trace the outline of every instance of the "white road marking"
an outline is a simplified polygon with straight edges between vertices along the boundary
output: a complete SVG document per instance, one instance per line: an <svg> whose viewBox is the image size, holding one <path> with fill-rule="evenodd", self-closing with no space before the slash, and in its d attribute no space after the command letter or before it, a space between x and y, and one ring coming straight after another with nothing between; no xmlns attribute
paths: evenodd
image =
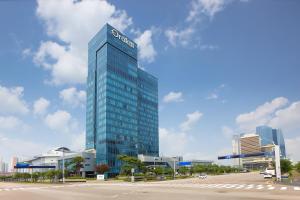
<svg viewBox="0 0 300 200"><path fill-rule="evenodd" d="M294 187L294 190L300 191L300 187Z"/></svg>
<svg viewBox="0 0 300 200"><path fill-rule="evenodd" d="M240 189L245 187L245 185L239 185L239 186L234 189Z"/></svg>
<svg viewBox="0 0 300 200"><path fill-rule="evenodd" d="M262 185L257 185L256 189L261 190L265 187Z"/></svg>
<svg viewBox="0 0 300 200"><path fill-rule="evenodd" d="M287 187L281 187L280 190L287 190Z"/></svg>

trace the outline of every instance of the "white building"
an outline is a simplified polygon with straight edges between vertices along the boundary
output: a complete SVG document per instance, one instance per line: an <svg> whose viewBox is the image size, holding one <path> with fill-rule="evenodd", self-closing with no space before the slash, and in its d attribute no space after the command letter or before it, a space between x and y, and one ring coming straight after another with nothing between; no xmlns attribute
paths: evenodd
<svg viewBox="0 0 300 200"><path fill-rule="evenodd" d="M175 165L175 168L178 168L178 163L182 161L184 159L180 156L172 157L163 157L165 156L159 157L149 156L141 154L139 154L138 157L139 160L148 166L154 166L152 167L158 166L162 166L166 167L167 166L172 168L173 170L174 168Z"/></svg>
<svg viewBox="0 0 300 200"><path fill-rule="evenodd" d="M8 163L4 162L2 158L0 158L0 173L7 173L8 171Z"/></svg>
<svg viewBox="0 0 300 200"><path fill-rule="evenodd" d="M55 166L55 168L58 168L58 159L62 156L62 152L54 150L51 150L47 152L33 157L33 158L23 161L29 163L30 165L37 166ZM35 171L46 171L49 169L35 169Z"/></svg>

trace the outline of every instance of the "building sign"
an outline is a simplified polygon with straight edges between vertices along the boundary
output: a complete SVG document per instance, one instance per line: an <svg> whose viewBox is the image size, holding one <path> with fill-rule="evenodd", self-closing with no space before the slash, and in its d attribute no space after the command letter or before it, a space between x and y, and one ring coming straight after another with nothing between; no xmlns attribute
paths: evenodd
<svg viewBox="0 0 300 200"><path fill-rule="evenodd" d="M134 48L135 46L133 42L131 41L125 36L120 33L115 29L111 29L113 30L111 31L113 36L117 38L127 44L129 47Z"/></svg>
<svg viewBox="0 0 300 200"><path fill-rule="evenodd" d="M97 180L102 181L106 180L105 179L105 175L103 174L98 174L97 176Z"/></svg>

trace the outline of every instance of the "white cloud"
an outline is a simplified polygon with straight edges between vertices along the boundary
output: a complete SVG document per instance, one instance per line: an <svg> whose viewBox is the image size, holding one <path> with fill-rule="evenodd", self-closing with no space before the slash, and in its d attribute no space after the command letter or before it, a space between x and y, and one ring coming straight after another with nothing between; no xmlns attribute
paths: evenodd
<svg viewBox="0 0 300 200"><path fill-rule="evenodd" d="M179 26L175 28L167 28L165 32L165 36L166 36L171 46L175 47L178 46L197 48L201 50L215 50L219 48L217 45L205 44L200 43L201 36L197 31L204 21L208 19L212 20L216 14L220 12L229 4L237 0L193 0L190 5L190 9L183 25Z"/></svg>
<svg viewBox="0 0 300 200"><path fill-rule="evenodd" d="M22 53L23 58L30 56L33 54L32 50L29 48L27 48L23 50Z"/></svg>
<svg viewBox="0 0 300 200"><path fill-rule="evenodd" d="M40 47L35 56L35 61L46 69L51 71L51 78L50 82L54 84L75 83L84 83L87 75L87 43L100 29L107 22L111 24L121 31L123 31L132 24L132 20L124 10L117 10L115 6L108 2L99 0L87 1L80 1L66 0L62 1L56 0L51 1L45 0L38 0L38 4L36 12L38 17L45 23L48 35L58 38L64 45L59 44L51 41L42 42Z"/></svg>
<svg viewBox="0 0 300 200"><path fill-rule="evenodd" d="M138 45L139 51L139 59L144 60L150 63L153 62L157 53L154 48L152 40L153 32L152 30L146 30L135 39L135 41Z"/></svg>
<svg viewBox="0 0 300 200"><path fill-rule="evenodd" d="M53 84L57 85L65 83L84 83L87 75L86 64L85 60L82 59L82 57L75 54L72 49L68 49L67 47L51 41L42 42L39 48L34 57L34 62L39 65L40 65L45 69L51 71L52 80L48 81ZM50 62L55 59L54 63Z"/></svg>
<svg viewBox="0 0 300 200"><path fill-rule="evenodd" d="M206 98L208 100L215 100L219 99L220 95L219 95L222 89L226 87L226 85L224 84L222 84L220 85L211 92ZM223 101L225 100L221 100L222 103L224 103Z"/></svg>
<svg viewBox="0 0 300 200"><path fill-rule="evenodd" d="M230 127L226 126L224 126L222 127L222 131L223 135L227 138L230 138L230 140L235 133L234 130L233 131Z"/></svg>
<svg viewBox="0 0 300 200"><path fill-rule="evenodd" d="M45 119L45 124L51 129L60 133L70 133L70 132L72 129L72 120L71 122L72 117L71 114L67 112L62 110L59 110L52 114L48 114Z"/></svg>
<svg viewBox="0 0 300 200"><path fill-rule="evenodd" d="M181 30L176 29L172 28L170 28L165 31L165 35L167 38L170 44L174 47L176 47L178 44L182 46L187 46L191 41L193 35L195 31L196 30L192 27L188 27Z"/></svg>
<svg viewBox="0 0 300 200"><path fill-rule="evenodd" d="M183 122L180 126L181 130L183 131L187 131L191 130L192 126L194 125L202 118L203 114L203 113L198 112L200 111L195 111L195 112L187 114L187 116L186 114L187 120Z"/></svg>
<svg viewBox="0 0 300 200"><path fill-rule="evenodd" d="M231 2L227 0L194 0L191 5L191 9L187 18L185 19L190 22L191 21L199 20L200 15L203 14L211 18L213 18L215 14L219 12L224 9L225 4Z"/></svg>
<svg viewBox="0 0 300 200"><path fill-rule="evenodd" d="M160 150L161 154L165 155L172 156L182 155L185 149L189 139L187 134L183 132L179 132L179 133L163 128L159 128L159 132Z"/></svg>
<svg viewBox="0 0 300 200"><path fill-rule="evenodd" d="M63 102L72 106L72 107L83 106L86 100L86 92L82 90L78 90L74 87L70 87L72 88L65 89L61 91L60 90L59 96L63 101Z"/></svg>
<svg viewBox="0 0 300 200"><path fill-rule="evenodd" d="M38 115L42 115L45 114L50 104L50 103L51 102L46 99L42 97L40 98L34 102L33 109L33 113Z"/></svg>
<svg viewBox="0 0 300 200"><path fill-rule="evenodd" d="M217 93L212 93L208 96L207 97L206 99L209 100L218 99L219 97Z"/></svg>
<svg viewBox="0 0 300 200"><path fill-rule="evenodd" d="M293 161L300 161L299 146L300 148L300 137L295 137L297 138L291 138L285 139L286 147L287 156L291 158L292 158ZM299 128L298 131L299 133Z"/></svg>
<svg viewBox="0 0 300 200"><path fill-rule="evenodd" d="M7 88L0 85L0 114L25 114L29 112L29 111L28 107L26 103L23 99L23 95L24 89L23 87L17 87Z"/></svg>
<svg viewBox="0 0 300 200"><path fill-rule="evenodd" d="M6 137L0 134L0 150L1 154L4 158L4 160L9 160L12 156L16 156L16 155L21 158L26 159L31 158L32 156L40 154L40 153L45 151L46 150L51 148L45 144L31 142L23 139L14 139Z"/></svg>
<svg viewBox="0 0 300 200"><path fill-rule="evenodd" d="M267 102L262 105L261 105L255 109L255 110L248 113L241 114L237 116L236 121L236 122L242 132L243 131L249 132L255 130L255 127L260 125L264 125L268 124L273 117L275 111L287 105L289 100L283 97L278 97L271 101L272 102Z"/></svg>
<svg viewBox="0 0 300 200"><path fill-rule="evenodd" d="M298 101L291 104L291 105L287 107L276 111L274 116L270 121L268 124L273 127L275 128L279 128L283 129L285 133L294 133L294 135L298 134L300 131L300 101Z"/></svg>
<svg viewBox="0 0 300 200"><path fill-rule="evenodd" d="M79 134L75 134L71 136L71 148L75 150L76 151L81 151L85 149L85 139L86 137L85 132L83 132Z"/></svg>
<svg viewBox="0 0 300 200"><path fill-rule="evenodd" d="M19 132L22 131L23 131L28 128L28 124L27 126L23 121L18 118L14 116L0 116L0 131L14 131L18 130Z"/></svg>
<svg viewBox="0 0 300 200"><path fill-rule="evenodd" d="M163 100L165 103L176 102L181 102L185 100L183 100L183 96L182 92L172 92L168 93L168 94L164 96Z"/></svg>

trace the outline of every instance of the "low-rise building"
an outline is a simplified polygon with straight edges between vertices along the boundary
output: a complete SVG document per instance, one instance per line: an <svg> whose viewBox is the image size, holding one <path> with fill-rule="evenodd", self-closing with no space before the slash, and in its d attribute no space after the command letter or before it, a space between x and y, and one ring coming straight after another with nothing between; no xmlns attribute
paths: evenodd
<svg viewBox="0 0 300 200"><path fill-rule="evenodd" d="M82 168L80 169L80 173L82 177L94 177L95 175L96 159L96 155L95 151L85 151L81 152L75 153L70 153L66 155L63 157L59 157L58 160L58 169L62 169L63 167L63 161L64 159L66 169L70 169L74 166L70 165L67 164L70 163L71 163L74 158L77 157L81 157L85 160L84 161L82 164Z"/></svg>
<svg viewBox="0 0 300 200"><path fill-rule="evenodd" d="M178 167L178 163L182 161L183 159L183 157L182 156L168 157L163 156L159 157L155 156L151 156L140 154L138 155L138 159L146 165L147 166L156 168L154 167L158 166L167 167L171 167L173 170L175 166L176 170Z"/></svg>
<svg viewBox="0 0 300 200"><path fill-rule="evenodd" d="M23 161L33 166L53 166L56 168L58 168L58 159L62 156L62 152L54 150L51 150L47 152L39 155L37 155L29 159ZM35 172L41 172L49 170L49 169L42 168L40 169L34 169Z"/></svg>

